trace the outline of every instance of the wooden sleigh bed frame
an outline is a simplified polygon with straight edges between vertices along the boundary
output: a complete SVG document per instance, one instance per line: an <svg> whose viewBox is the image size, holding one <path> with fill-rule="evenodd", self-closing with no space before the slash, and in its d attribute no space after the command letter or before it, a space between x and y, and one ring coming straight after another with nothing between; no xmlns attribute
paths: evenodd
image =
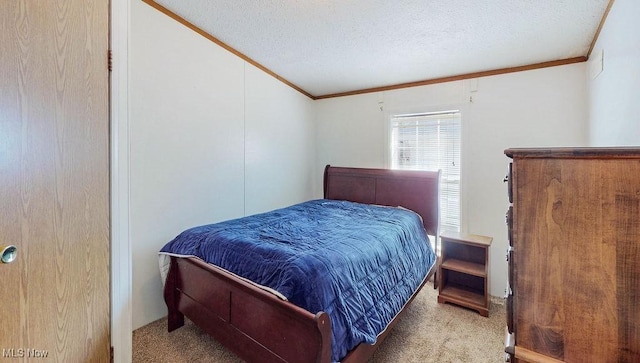
<svg viewBox="0 0 640 363"><path fill-rule="evenodd" d="M326 363L331 362L331 324L328 314L321 312L314 314L276 296L237 276L197 258L181 258L172 256L164 290L164 298L168 308L168 330L173 331L183 325L185 316L210 335L241 358L249 362L309 362ZM405 207L421 215L426 230L429 235L438 236L439 215L438 172L399 171L382 169L338 168L327 165L324 172L324 197L328 199L345 200L363 203ZM347 354L341 361L348 363L367 361L402 315L404 308L390 323L374 345L362 343ZM404 305L405 309L436 270L436 262L421 285Z"/></svg>

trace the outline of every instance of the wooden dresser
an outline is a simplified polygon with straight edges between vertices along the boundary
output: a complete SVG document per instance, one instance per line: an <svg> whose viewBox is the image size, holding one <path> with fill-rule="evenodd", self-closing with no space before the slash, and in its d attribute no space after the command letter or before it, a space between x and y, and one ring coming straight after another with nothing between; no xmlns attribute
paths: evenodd
<svg viewBox="0 0 640 363"><path fill-rule="evenodd" d="M506 348L508 360L522 362L640 362L640 148L553 148L549 149L507 149L504 154L513 159L508 170L509 198L512 205L507 214L509 233L507 306L508 344Z"/></svg>

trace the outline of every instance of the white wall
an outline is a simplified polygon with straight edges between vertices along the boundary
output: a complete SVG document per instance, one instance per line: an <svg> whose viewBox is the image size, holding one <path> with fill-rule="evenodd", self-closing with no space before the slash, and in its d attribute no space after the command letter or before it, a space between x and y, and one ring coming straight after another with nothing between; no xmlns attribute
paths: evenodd
<svg viewBox="0 0 640 363"><path fill-rule="evenodd" d="M592 146L640 146L640 23L638 19L640 12L640 1L634 0L616 0L613 5L596 43L588 65L595 68L600 54L604 53L602 71L595 79L589 76L589 138Z"/></svg>
<svg viewBox="0 0 640 363"><path fill-rule="evenodd" d="M133 1L131 5L130 86L130 222L133 268L132 294L133 329L166 315L156 253L167 242L188 227L239 217L306 200L312 197L315 142L313 135L313 102L309 99L140 1Z"/></svg>
<svg viewBox="0 0 640 363"><path fill-rule="evenodd" d="M245 155L245 216L290 205L301 201L301 198L311 199L315 184L320 184L321 180L314 180L315 155L314 116L313 101L253 66L247 65L246 73L247 85L245 97L246 112Z"/></svg>
<svg viewBox="0 0 640 363"><path fill-rule="evenodd" d="M503 297L507 274L505 255L507 245L505 215L508 205L506 186L503 182L509 160L503 152L508 147L559 146L583 146L587 144L586 123L587 116L586 71L585 63L576 64L469 80L371 94L367 94L317 101L317 170L328 163L337 166L388 167L388 116L394 113L458 109L462 111L463 133L462 151L463 185L463 230L472 233L495 237L490 252L490 294Z"/></svg>

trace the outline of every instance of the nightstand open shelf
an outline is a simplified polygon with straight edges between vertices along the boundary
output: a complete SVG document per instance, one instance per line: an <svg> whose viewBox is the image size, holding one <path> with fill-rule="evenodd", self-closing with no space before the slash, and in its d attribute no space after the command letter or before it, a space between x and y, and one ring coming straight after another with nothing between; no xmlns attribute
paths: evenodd
<svg viewBox="0 0 640 363"><path fill-rule="evenodd" d="M440 291L440 295L452 300L459 301L463 303L467 303L471 304L475 306L482 306L484 303L484 296L483 292L478 290L474 291L465 286L449 285Z"/></svg>
<svg viewBox="0 0 640 363"><path fill-rule="evenodd" d="M441 262L438 269L439 283L438 303L448 302L476 310L483 316L488 316L488 272L489 250L492 238L483 236L454 232L446 232L441 235Z"/></svg>
<svg viewBox="0 0 640 363"><path fill-rule="evenodd" d="M481 277L486 277L485 266L486 265L453 258L450 258L445 261L444 260L440 267L448 270L457 271L463 273Z"/></svg>

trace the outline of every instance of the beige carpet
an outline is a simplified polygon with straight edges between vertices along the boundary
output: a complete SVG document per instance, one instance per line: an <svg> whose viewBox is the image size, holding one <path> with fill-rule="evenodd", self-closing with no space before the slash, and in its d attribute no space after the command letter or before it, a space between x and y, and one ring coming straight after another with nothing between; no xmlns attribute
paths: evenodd
<svg viewBox="0 0 640 363"><path fill-rule="evenodd" d="M372 363L393 362L435 362L439 363L454 362L492 363L504 361L505 307L498 298L493 300L488 318L483 317L475 312L452 305L437 303L437 292L430 282L418 295L401 320L394 328L372 358ZM236 363L243 362L189 321L182 328L167 334L165 317L133 332L133 362L205 362Z"/></svg>

